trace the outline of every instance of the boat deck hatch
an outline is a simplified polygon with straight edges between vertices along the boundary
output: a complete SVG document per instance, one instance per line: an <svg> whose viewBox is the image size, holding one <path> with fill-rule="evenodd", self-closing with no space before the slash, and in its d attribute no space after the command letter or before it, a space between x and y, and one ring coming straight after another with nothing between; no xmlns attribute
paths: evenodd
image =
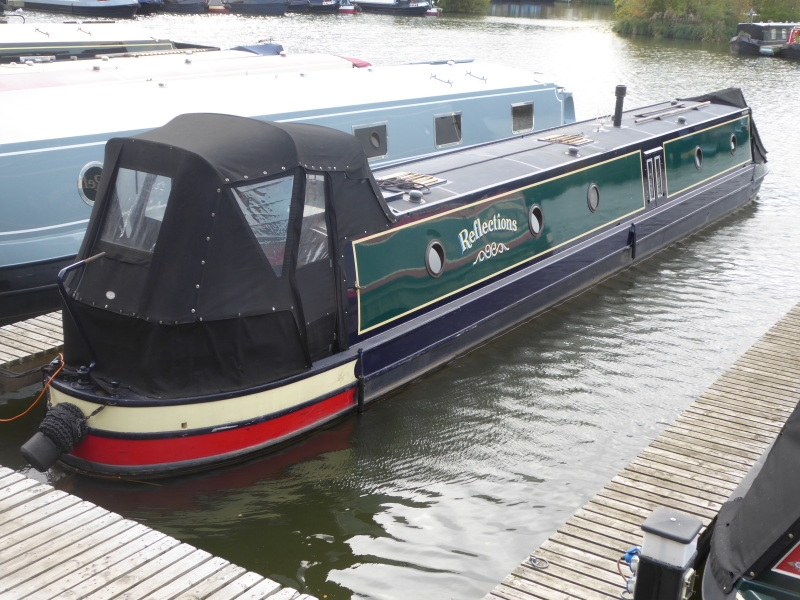
<svg viewBox="0 0 800 600"><path fill-rule="evenodd" d="M424 192L428 190L432 187L446 183L446 179L439 178L435 176L410 172L399 172L381 178L375 179L385 199L398 196L414 190Z"/></svg>
<svg viewBox="0 0 800 600"><path fill-rule="evenodd" d="M563 144L574 146L579 146L592 143L592 140L581 135L562 134L558 134L538 139L540 141Z"/></svg>

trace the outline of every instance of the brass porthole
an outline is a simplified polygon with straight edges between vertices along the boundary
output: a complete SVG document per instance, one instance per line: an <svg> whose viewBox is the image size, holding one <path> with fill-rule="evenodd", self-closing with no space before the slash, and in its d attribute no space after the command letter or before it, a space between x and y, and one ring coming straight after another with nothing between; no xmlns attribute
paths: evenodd
<svg viewBox="0 0 800 600"><path fill-rule="evenodd" d="M694 162L697 169L700 170L703 164L703 153L701 147L697 145L694 152Z"/></svg>
<svg viewBox="0 0 800 600"><path fill-rule="evenodd" d="M735 154L738 148L738 142L737 138L735 134L731 134L730 143L730 152L733 156Z"/></svg>
<svg viewBox="0 0 800 600"><path fill-rule="evenodd" d="M529 229L534 238L538 238L541 234L543 230L544 219L543 212L540 206L533 204L529 210Z"/></svg>
<svg viewBox="0 0 800 600"><path fill-rule="evenodd" d="M592 182L589 187L587 194L587 201L589 209L593 213L597 211L599 207L600 201L600 194L598 186Z"/></svg>
<svg viewBox="0 0 800 600"><path fill-rule="evenodd" d="M428 245L425 252L425 263L427 271L431 277L437 278L443 273L445 262L445 251L443 246L439 240L432 240Z"/></svg>

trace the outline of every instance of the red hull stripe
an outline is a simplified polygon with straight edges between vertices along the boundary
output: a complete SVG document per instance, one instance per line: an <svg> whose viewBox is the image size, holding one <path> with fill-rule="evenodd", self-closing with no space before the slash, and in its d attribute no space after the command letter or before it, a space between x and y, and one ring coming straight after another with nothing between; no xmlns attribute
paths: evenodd
<svg viewBox="0 0 800 600"><path fill-rule="evenodd" d="M319 423L353 406L354 389L350 389L315 404L285 415L256 424L212 433L182 437L151 439L120 439L103 437L91 434L71 452L72 456L94 463L119 466L139 466L162 465L223 455L261 446L271 441L286 437Z"/></svg>

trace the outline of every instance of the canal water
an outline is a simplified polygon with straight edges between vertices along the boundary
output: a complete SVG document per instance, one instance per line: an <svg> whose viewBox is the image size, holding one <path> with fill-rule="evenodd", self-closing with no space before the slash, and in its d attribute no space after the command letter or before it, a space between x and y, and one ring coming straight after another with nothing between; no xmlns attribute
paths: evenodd
<svg viewBox="0 0 800 600"><path fill-rule="evenodd" d="M786 311L800 300L798 224L800 220L798 122L800 115L800 64L777 59L730 57L726 46L618 37L611 30L611 7L573 3L549 5L497 4L485 17L408 18L359 14L354 17L293 15L282 18L245 18L234 16L157 16L140 21L178 40L227 46L274 39L293 52L323 52L364 58L380 65L432 59L474 57L542 73L574 92L580 120L612 112L615 84L628 85L627 107L734 86L743 87L768 150L771 170L757 201L733 216L605 282L374 405L360 418L353 416L281 452L226 469L154 484L95 480L62 474L52 476L56 486L319 598L444 599L481 598L647 444ZM0 465L25 468L16 448L34 431L41 412L0 429ZM13 414L30 402L31 389L0 399L0 417ZM348 95L347 88L327 92Z"/></svg>

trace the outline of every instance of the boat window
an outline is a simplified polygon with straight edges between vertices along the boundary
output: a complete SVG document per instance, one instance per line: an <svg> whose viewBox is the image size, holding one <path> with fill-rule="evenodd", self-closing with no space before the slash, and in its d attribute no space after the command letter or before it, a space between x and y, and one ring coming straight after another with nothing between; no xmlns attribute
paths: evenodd
<svg viewBox="0 0 800 600"><path fill-rule="evenodd" d="M428 273L433 277L436 278L442 274L445 262L445 251L440 241L434 240L427 245L425 256L425 262Z"/></svg>
<svg viewBox="0 0 800 600"><path fill-rule="evenodd" d="M460 144L462 137L462 122L461 113L453 113L448 115L438 116L434 118L435 145L438 147Z"/></svg>
<svg viewBox="0 0 800 600"><path fill-rule="evenodd" d="M653 159L648 159L646 163L647 167L646 169L647 173L648 182L649 200L651 203L655 198L655 190L654 163Z"/></svg>
<svg viewBox="0 0 800 600"><path fill-rule="evenodd" d="M171 178L146 172L119 168L106 219L100 239L102 241L149 253L153 253L171 190Z"/></svg>
<svg viewBox="0 0 800 600"><path fill-rule="evenodd" d="M656 155L655 160L656 184L656 193L659 198L664 194L663 188L663 184L661 164L661 157Z"/></svg>
<svg viewBox="0 0 800 600"><path fill-rule="evenodd" d="M294 174L280 178L233 188L234 196L261 248L277 276L282 275L294 178Z"/></svg>
<svg viewBox="0 0 800 600"><path fill-rule="evenodd" d="M385 157L388 153L387 125L383 123L371 125L354 127L353 132L354 136L361 141L368 159Z"/></svg>
<svg viewBox="0 0 800 600"><path fill-rule="evenodd" d="M701 147L697 146L694 153L694 161L695 165L698 170L702 168L703 160L703 153Z"/></svg>
<svg viewBox="0 0 800 600"><path fill-rule="evenodd" d="M534 238L538 238L541 234L543 229L543 221L544 219L542 209L537 205L532 205L529 211L529 228Z"/></svg>
<svg viewBox="0 0 800 600"><path fill-rule="evenodd" d="M327 226L325 216L325 175L307 174L306 179L305 201L302 222L298 256L298 267L324 259L329 258Z"/></svg>
<svg viewBox="0 0 800 600"><path fill-rule="evenodd" d="M595 212L598 210L600 201L600 194L598 186L596 184L592 183L589 187L587 195L587 201L589 208L591 212Z"/></svg>
<svg viewBox="0 0 800 600"><path fill-rule="evenodd" d="M527 102L525 103L515 104L511 106L512 114L512 132L516 134L532 131L534 126L534 107L533 102Z"/></svg>

